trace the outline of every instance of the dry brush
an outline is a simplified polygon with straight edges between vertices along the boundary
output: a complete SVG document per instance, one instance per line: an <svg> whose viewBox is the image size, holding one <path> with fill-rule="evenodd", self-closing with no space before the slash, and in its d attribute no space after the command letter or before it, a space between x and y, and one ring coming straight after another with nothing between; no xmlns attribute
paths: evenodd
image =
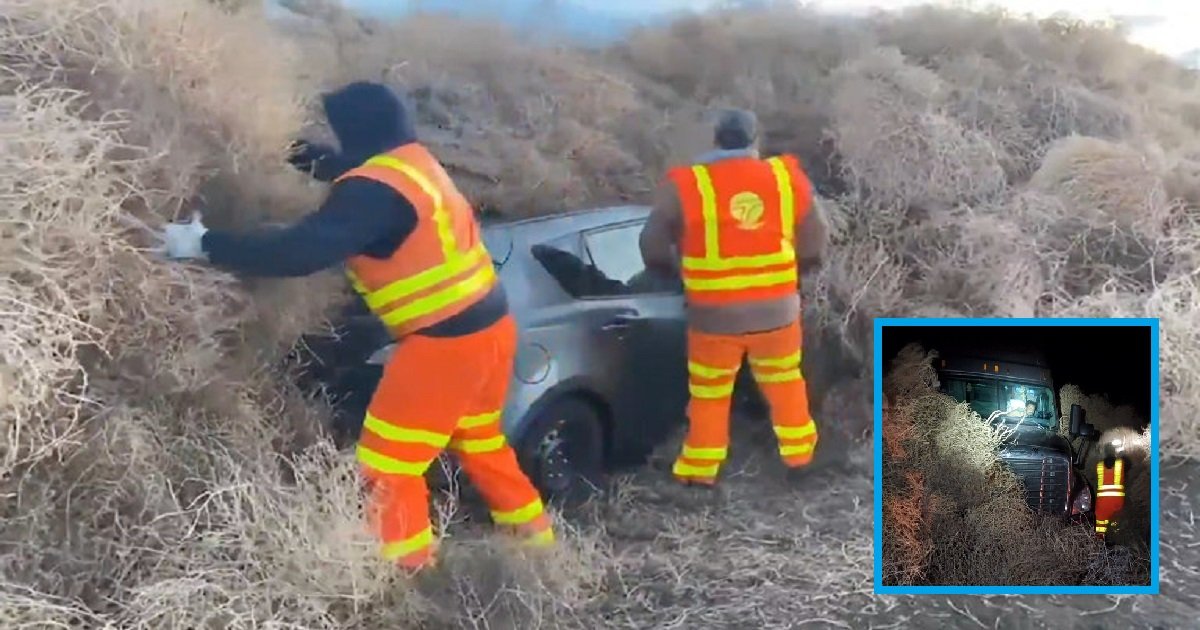
<svg viewBox="0 0 1200 630"><path fill-rule="evenodd" d="M732 12L641 31L605 51L537 45L493 25L426 16L391 25L358 19L321 0L288 0L310 15L271 25L249 3L133 0L0 0L0 161L0 546L0 624L76 622L89 626L349 627L373 624L581 627L615 605L624 621L677 622L694 591L678 583L658 601L650 584L680 566L647 552L656 535L631 544L632 556L608 549L603 528L567 534L565 551L535 573L491 544L451 539L448 579L418 592L371 559L370 542L358 525L352 466L318 435L323 403L294 391L283 357L298 333L316 329L344 289L335 276L289 282L244 282L199 266L163 264L150 235L164 223L202 207L214 226L245 226L297 216L318 202L322 191L285 167L282 152L295 133L321 129L310 102L316 91L353 78L380 78L404 90L425 136L481 208L516 216L645 199L667 164L696 152L707 110L726 103L755 107L764 123L766 150L798 152L816 181L835 227L830 258L803 283L815 338L806 355L840 357L839 373L861 377L843 391L865 394L871 318L882 315L1139 315L1163 318L1162 445L1167 456L1200 454L1194 407L1200 400L1200 292L1195 281L1200 89L1196 77L1100 28L934 9L839 21L792 8ZM973 506L976 521L1000 506L956 495L920 468L956 437L936 429L955 406L924 394L887 418L902 438L884 445L910 454L896 459L909 505L892 504L905 552L924 575L976 579L979 568L934 544L940 531L957 546L978 543L979 532L1024 533L1077 573L1078 561L1044 525L1024 520L998 527L945 516L954 504ZM835 576L805 573L795 589L836 583L838 595L816 594L788 613L847 614L879 604L860 597L869 566L864 539L853 539L854 557L832 551L833 533L784 544L838 567ZM1122 559L1091 557L1086 580L1096 582ZM710 622L745 620L746 611L712 606L703 613ZM745 585L763 581L740 560L732 563ZM992 549L1010 575L1026 566ZM718 531L750 545L760 532Z"/></svg>

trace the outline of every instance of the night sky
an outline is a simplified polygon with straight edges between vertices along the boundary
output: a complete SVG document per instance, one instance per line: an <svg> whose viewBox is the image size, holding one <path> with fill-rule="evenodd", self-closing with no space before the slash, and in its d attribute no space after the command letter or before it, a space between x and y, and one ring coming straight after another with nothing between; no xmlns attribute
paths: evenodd
<svg viewBox="0 0 1200 630"><path fill-rule="evenodd" d="M883 367L886 371L889 362L906 343L919 342L928 348L949 351L954 348L969 348L972 340L1015 346L1030 343L1046 353L1057 389L1066 384L1076 384L1088 394L1104 394L1115 405L1129 404L1138 410L1144 418L1149 419L1151 390L1150 376L1151 362L1151 328L1147 326L1110 326L1102 327L1080 326L884 326L882 334Z"/></svg>

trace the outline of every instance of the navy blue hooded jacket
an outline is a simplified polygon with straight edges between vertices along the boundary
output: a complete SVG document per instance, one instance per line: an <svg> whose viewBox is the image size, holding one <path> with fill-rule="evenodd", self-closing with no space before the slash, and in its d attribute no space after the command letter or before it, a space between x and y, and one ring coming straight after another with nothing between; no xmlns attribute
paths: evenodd
<svg viewBox="0 0 1200 630"><path fill-rule="evenodd" d="M412 204L389 185L362 178L350 178L334 184L321 208L289 227L242 233L210 230L204 235L203 246L211 264L242 275L276 277L301 277L338 265L357 255L388 259L417 227L417 214ZM377 83L357 82L322 97L329 125L340 143L340 154L325 146L304 144L292 163L322 181L331 181L375 155L417 141L415 129L402 102L386 87ZM432 336L458 336L482 330L508 313L504 291L499 284L486 298L459 315L420 332Z"/></svg>

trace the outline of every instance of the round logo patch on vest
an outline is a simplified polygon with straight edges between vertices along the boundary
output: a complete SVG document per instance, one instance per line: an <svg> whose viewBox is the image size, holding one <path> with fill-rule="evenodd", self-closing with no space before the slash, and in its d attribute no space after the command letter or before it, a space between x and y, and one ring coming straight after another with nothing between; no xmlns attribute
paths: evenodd
<svg viewBox="0 0 1200 630"><path fill-rule="evenodd" d="M744 230L756 230L763 226L764 203L758 195L752 192L744 191L736 194L730 199L729 212L738 223L738 228Z"/></svg>

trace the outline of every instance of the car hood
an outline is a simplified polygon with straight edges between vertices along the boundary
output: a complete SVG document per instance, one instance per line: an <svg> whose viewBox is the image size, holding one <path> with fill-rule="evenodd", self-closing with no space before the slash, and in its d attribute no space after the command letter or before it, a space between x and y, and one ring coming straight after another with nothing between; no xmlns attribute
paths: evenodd
<svg viewBox="0 0 1200 630"><path fill-rule="evenodd" d="M1039 426L1022 426L1008 436L1002 444L1002 450L1018 451L1045 451L1068 454L1071 449L1069 441L1051 429Z"/></svg>

